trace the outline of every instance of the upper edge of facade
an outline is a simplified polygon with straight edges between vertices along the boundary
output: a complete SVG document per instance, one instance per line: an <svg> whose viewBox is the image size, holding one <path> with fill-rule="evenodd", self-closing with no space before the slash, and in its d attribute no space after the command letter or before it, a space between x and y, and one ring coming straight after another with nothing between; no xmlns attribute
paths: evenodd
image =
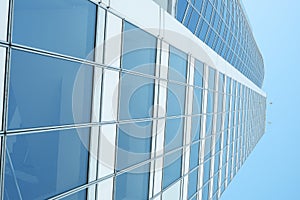
<svg viewBox="0 0 300 200"><path fill-rule="evenodd" d="M256 85L261 88L263 84L264 76L264 64L262 55L254 38L250 24L244 8L240 0L152 0L155 2L175 18L197 37L238 70L248 78Z"/></svg>

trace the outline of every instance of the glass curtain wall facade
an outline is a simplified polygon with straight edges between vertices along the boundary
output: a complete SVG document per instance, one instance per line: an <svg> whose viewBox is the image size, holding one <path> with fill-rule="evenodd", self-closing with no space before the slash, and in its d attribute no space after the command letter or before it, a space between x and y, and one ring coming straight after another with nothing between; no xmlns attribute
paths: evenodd
<svg viewBox="0 0 300 200"><path fill-rule="evenodd" d="M233 75L220 68L223 61L216 66L204 57L182 48L170 39L162 37L163 26L158 30L148 29L146 21L141 24L118 8L124 7L120 1L58 0L47 1L35 0L0 0L0 99L2 103L0 107L0 141L1 155L0 198L5 200L32 199L68 199L72 200L91 199L125 200L130 199L176 200L183 199L202 200L219 199L224 191L264 133L265 123L266 95L255 84L261 86L263 77L262 59L260 53L250 51L255 45L252 35L247 35L249 30L246 21L239 22L244 25L244 29L231 29L228 24L224 25L228 33L232 34L235 46L231 46L229 41L218 31L227 19L220 17L222 12L232 13L230 5L237 5L228 1L218 1L202 3L210 10L212 16L220 20L218 30L211 25L206 37L209 46L229 62L232 70L238 69L243 74ZM177 15L172 17L152 0L141 1L150 6L148 12L145 8L145 15L151 15L151 8L171 18L177 27L201 32L200 24L211 24L201 14L199 2L181 0L175 1L166 1L164 5L166 10ZM134 10L131 5L143 6L135 0L129 0L126 5ZM213 33L217 35L212 43L210 38ZM239 37L235 31L247 33ZM197 20L197 26L191 24L193 20ZM198 18L193 16L190 12L197 13ZM233 15L239 20L241 14ZM183 28L177 20L188 27ZM159 15L159 20L165 19ZM227 58L227 51L231 55ZM243 52L239 56L236 52ZM226 53L222 54L224 48Z"/></svg>

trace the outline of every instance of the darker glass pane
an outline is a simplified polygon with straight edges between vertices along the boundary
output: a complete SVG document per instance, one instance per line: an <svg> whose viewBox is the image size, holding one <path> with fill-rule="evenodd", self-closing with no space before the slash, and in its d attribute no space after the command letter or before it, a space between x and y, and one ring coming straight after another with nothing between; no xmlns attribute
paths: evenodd
<svg viewBox="0 0 300 200"><path fill-rule="evenodd" d="M93 59L93 54L89 56L90 53L94 50L95 38L96 12L96 5L86 0L53 0L49 1L33 0L14 0L13 33L13 42L20 44L42 49L55 52L82 58Z"/></svg>
<svg viewBox="0 0 300 200"><path fill-rule="evenodd" d="M172 83L169 82L168 84L168 88L167 105L167 116L173 116L184 115L185 101L185 86Z"/></svg>
<svg viewBox="0 0 300 200"><path fill-rule="evenodd" d="M136 122L134 123L122 124L118 125L118 138L117 161L117 170L121 170L126 168L130 166L141 162L146 160L150 158L151 142L151 138L152 122Z"/></svg>
<svg viewBox="0 0 300 200"><path fill-rule="evenodd" d="M184 118L175 118L173 119L167 119L166 121L165 140L165 151L167 152L174 149L181 147L183 143L183 126Z"/></svg>
<svg viewBox="0 0 300 200"><path fill-rule="evenodd" d="M125 21L124 26L123 43L122 64L122 68L147 74L154 75L155 70L156 52L156 38L148 33Z"/></svg>
<svg viewBox="0 0 300 200"><path fill-rule="evenodd" d="M194 33L198 23L199 17L200 17L197 11L195 10L193 10L188 26L188 29L193 33Z"/></svg>
<svg viewBox="0 0 300 200"><path fill-rule="evenodd" d="M200 31L199 38L203 41L205 41L206 36L208 29L208 24L204 21Z"/></svg>
<svg viewBox="0 0 300 200"><path fill-rule="evenodd" d="M169 75L169 80L172 80L182 82L186 82L187 76L187 54L171 46L170 47L169 68L169 72L168 77Z"/></svg>
<svg viewBox="0 0 300 200"><path fill-rule="evenodd" d="M91 108L92 80L93 70L92 66L85 65L78 63L58 59L21 51L17 50L12 50L11 61L8 112L8 129L32 128L35 127L61 125L65 124L82 123L90 122Z"/></svg>
<svg viewBox="0 0 300 200"><path fill-rule="evenodd" d="M122 73L120 91L120 110L119 108L120 117L119 115L120 120L136 119L143 118L151 118L153 113L152 112L153 101L154 91L154 80L147 78L133 75L125 73Z"/></svg>
<svg viewBox="0 0 300 200"><path fill-rule="evenodd" d="M146 165L138 168L122 174L117 176L116 178L114 199L117 200L135 200L148 199L149 187L149 172L150 168L149 164Z"/></svg>
<svg viewBox="0 0 300 200"><path fill-rule="evenodd" d="M203 182L204 184L208 182L210 178L210 174L211 160L210 160L204 163L204 169Z"/></svg>
<svg viewBox="0 0 300 200"><path fill-rule="evenodd" d="M176 19L181 22L182 22L182 21L184 17L185 11L187 7L187 5L188 5L186 0L178 0L177 2Z"/></svg>
<svg viewBox="0 0 300 200"><path fill-rule="evenodd" d="M196 86L203 87L203 74L204 64L201 62L197 60L195 62L194 78L194 85Z"/></svg>
<svg viewBox="0 0 300 200"><path fill-rule="evenodd" d="M206 1L207 4L206 9L204 13L205 18L210 24L210 21L213 9L212 4L208 1Z"/></svg>
<svg viewBox="0 0 300 200"><path fill-rule="evenodd" d="M190 171L199 165L199 149L200 143L198 142L196 143L191 145L190 152L190 163L189 167Z"/></svg>
<svg viewBox="0 0 300 200"><path fill-rule="evenodd" d="M57 131L52 131L40 133L35 133L23 135L11 136L7 136L7 149L5 171L5 187L4 191L5 199L45 199L87 183L88 157L89 137L90 128L82 128L80 129L73 129ZM79 196L85 197L85 193Z"/></svg>
<svg viewBox="0 0 300 200"><path fill-rule="evenodd" d="M165 156L164 160L163 177L163 189L164 189L177 180L181 177L182 152L180 151L178 151L169 155Z"/></svg>
<svg viewBox="0 0 300 200"><path fill-rule="evenodd" d="M200 114L202 110L202 89L198 88L194 88L193 95L194 93L193 106L193 114Z"/></svg>
<svg viewBox="0 0 300 200"><path fill-rule="evenodd" d="M198 169L194 170L190 175L189 173L188 189L188 198L190 198L197 192L198 180Z"/></svg>
<svg viewBox="0 0 300 200"><path fill-rule="evenodd" d="M196 117L192 117L192 129L191 138L192 142L197 141L200 139L201 125L201 117L199 116L194 116Z"/></svg>

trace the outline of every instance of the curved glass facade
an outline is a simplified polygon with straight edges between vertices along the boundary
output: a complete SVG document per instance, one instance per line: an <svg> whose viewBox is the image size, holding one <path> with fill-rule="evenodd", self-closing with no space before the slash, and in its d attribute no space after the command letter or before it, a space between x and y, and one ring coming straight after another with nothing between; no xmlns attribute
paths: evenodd
<svg viewBox="0 0 300 200"><path fill-rule="evenodd" d="M261 88L263 83L264 75L264 66L263 59L253 36L251 28L249 25L243 9L239 1L235 0L177 0L173 3L176 5L175 14L176 19L189 29L192 33L204 42L233 66L237 69L254 83Z"/></svg>
<svg viewBox="0 0 300 200"><path fill-rule="evenodd" d="M4 12L0 12L0 17L7 15L0 24L7 32L0 33L0 130L0 200L46 199L99 200L138 200L142 199L159 200L218 200L247 158L265 131L265 122L266 98L264 92L239 73L231 73L235 69L219 56L215 56L216 62L211 64L209 58L198 54L203 45L193 49L190 45L180 46L184 38L163 37L147 27L151 27L144 18L139 24L131 14L138 7L148 19L155 21L155 11L163 11L151 0L138 0L143 3L137 5L137 0L109 0L110 5L88 0L55 0L47 2L36 0L2 0ZM226 49L226 44L218 46L219 42L223 40L213 27L221 28L221 18L215 20L218 24L210 26L207 20L213 21L218 13L214 5L208 1L196 1L190 2L177 0L177 15L183 16L179 19L191 30L203 37L213 48ZM159 16L162 23L166 16L174 23L173 28L185 31L192 36L186 28L177 22L175 18L164 12L165 16ZM195 7L206 7L203 12L203 20ZM127 13L120 8L124 1L127 6ZM171 0L160 1L166 3L168 11L173 8L168 4ZM213 51L205 47L204 51L208 54ZM195 45L199 45L200 41L195 40ZM199 30L200 23L205 27ZM162 32L166 30L160 27Z"/></svg>

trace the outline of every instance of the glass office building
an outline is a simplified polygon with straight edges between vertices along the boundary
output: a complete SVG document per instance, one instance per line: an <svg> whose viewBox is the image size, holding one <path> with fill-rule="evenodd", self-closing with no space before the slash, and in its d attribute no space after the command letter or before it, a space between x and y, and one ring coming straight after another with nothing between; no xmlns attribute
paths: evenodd
<svg viewBox="0 0 300 200"><path fill-rule="evenodd" d="M100 1L88 0L0 0L0 117L0 146L1 152L0 167L0 198L7 200L57 199L80 200L84 199L133 200L151 199L156 200L218 200L224 191L264 133L265 129L266 95L261 88L264 76L263 60L255 41L246 16L239 0L104 0Z"/></svg>

